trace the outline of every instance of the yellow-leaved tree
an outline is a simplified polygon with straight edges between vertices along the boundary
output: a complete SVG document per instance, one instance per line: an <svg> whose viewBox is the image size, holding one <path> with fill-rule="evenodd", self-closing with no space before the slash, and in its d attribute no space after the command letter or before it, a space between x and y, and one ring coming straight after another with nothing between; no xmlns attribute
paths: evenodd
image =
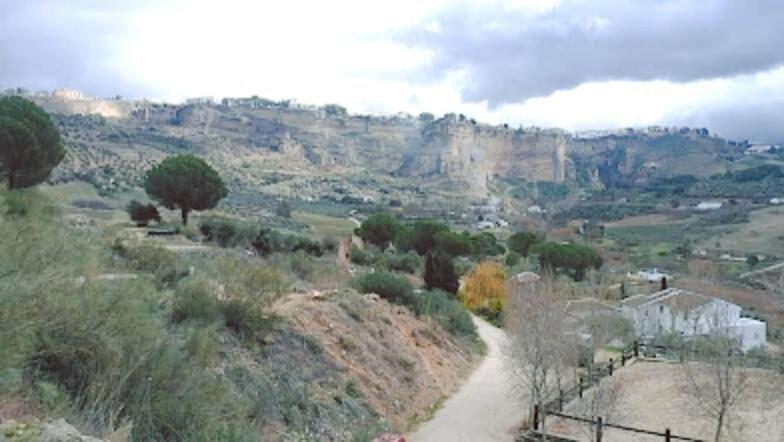
<svg viewBox="0 0 784 442"><path fill-rule="evenodd" d="M495 323L499 323L507 297L506 274L503 266L495 262L485 261L476 265L465 278L463 287L459 290L459 298L467 308L476 313Z"/></svg>

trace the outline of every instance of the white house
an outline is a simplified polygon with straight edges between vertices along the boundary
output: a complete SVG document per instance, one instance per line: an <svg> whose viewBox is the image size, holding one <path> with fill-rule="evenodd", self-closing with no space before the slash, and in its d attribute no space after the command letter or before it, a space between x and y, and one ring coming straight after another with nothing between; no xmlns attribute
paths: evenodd
<svg viewBox="0 0 784 442"><path fill-rule="evenodd" d="M627 278L634 280L650 282L660 282L664 279L667 279L667 281L671 281L672 279L671 275L663 272L659 269L655 268L641 270L635 273L629 272L627 274Z"/></svg>
<svg viewBox="0 0 784 442"><path fill-rule="evenodd" d="M766 341L766 323L755 319L741 317L741 306L716 298L676 288L670 288L651 294L642 294L633 296L622 301L621 306L622 314L631 320L638 336L647 339L666 333L678 333L686 338L707 334L714 330L725 332L738 339L740 347L744 351L764 345Z"/></svg>
<svg viewBox="0 0 784 442"><path fill-rule="evenodd" d="M719 201L703 201L695 206L695 209L699 211L707 211L718 210L723 206L723 202Z"/></svg>

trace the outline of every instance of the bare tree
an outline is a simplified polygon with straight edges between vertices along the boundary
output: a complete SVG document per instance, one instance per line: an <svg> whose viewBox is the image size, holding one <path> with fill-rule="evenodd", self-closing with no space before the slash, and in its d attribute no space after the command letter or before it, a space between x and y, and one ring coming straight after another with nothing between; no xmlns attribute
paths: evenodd
<svg viewBox="0 0 784 442"><path fill-rule="evenodd" d="M602 379L577 402L573 411L579 415L591 417L591 423L586 423L583 427L587 436L591 439L596 433L596 427L595 422L597 417L601 416L606 422L616 422L623 418L621 403L624 395L624 383L616 377L608 377Z"/></svg>
<svg viewBox="0 0 784 442"><path fill-rule="evenodd" d="M720 306L706 316L707 333L692 341L687 359L683 364L685 380L685 393L695 407L704 417L714 420L716 425L714 441L719 442L731 428L732 421L736 418L736 412L747 397L747 391L750 385L744 362L745 358L727 320L727 315Z"/></svg>
<svg viewBox="0 0 784 442"><path fill-rule="evenodd" d="M550 277L539 280L520 283L513 281L510 286L505 325L509 335L508 345L505 349L507 368L518 392L530 398L532 406L538 406L539 410L544 411L546 402L557 394L560 380L565 372L566 364L566 356L574 353L567 349L572 339L567 336L564 318L564 303L561 295ZM546 412L540 413L541 433L545 441L547 436Z"/></svg>

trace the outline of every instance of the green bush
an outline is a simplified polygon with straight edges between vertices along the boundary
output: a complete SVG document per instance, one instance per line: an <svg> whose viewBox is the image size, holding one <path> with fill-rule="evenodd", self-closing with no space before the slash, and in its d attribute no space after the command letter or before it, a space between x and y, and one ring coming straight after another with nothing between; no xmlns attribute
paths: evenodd
<svg viewBox="0 0 784 442"><path fill-rule="evenodd" d="M65 413L87 431L98 435L112 433L119 425L132 424L132 441L250 441L259 439L259 429L274 425L276 431L287 431L287 435L318 435L330 440L368 440L380 431L376 417L363 399L346 396L338 366L325 352L288 327L276 328L274 341L262 345L236 336L258 339L274 320L265 309L283 290L280 274L252 259L191 257L196 272L178 283L172 295L147 279L101 281L91 276L112 270L113 261L104 258L102 245L94 238L64 227L64 221L40 216L36 205L29 206L27 215L16 217L0 216L0 249L13 252L0 255L0 400L17 397L36 401L34 413L55 418ZM133 256L140 268L154 271L164 259L139 259ZM140 256L168 256L155 249ZM337 396L316 394L333 391ZM128 252L119 246L120 255Z"/></svg>
<svg viewBox="0 0 784 442"><path fill-rule="evenodd" d="M370 254L364 251L355 245L352 245L349 252L349 258L352 263L359 265L369 265L371 262L371 258Z"/></svg>
<svg viewBox="0 0 784 442"><path fill-rule="evenodd" d="M2 193L2 201L4 204L5 214L11 217L26 217L26 216L49 219L60 215L60 210L45 197L37 189L20 189L12 191L7 191Z"/></svg>
<svg viewBox="0 0 784 442"><path fill-rule="evenodd" d="M272 315L268 314L259 304L247 299L230 299L222 303L222 307L226 327L243 339L257 339L263 337L266 333L270 331L275 319Z"/></svg>
<svg viewBox="0 0 784 442"><path fill-rule="evenodd" d="M417 314L430 316L438 322L448 331L454 335L461 336L476 336L476 331L475 326L470 315L463 305L452 295L440 290L435 290L428 292L424 292L416 294L415 301L415 310Z"/></svg>
<svg viewBox="0 0 784 442"><path fill-rule="evenodd" d="M444 327L449 332L458 336L470 335L474 336L476 332L470 315L462 304L452 295L440 290L435 290L428 292L415 292L410 283L405 279L385 272L379 272L362 275L356 281L357 289L363 293L375 293L393 303L404 305L417 315L423 315L430 316Z"/></svg>
<svg viewBox="0 0 784 442"><path fill-rule="evenodd" d="M172 309L172 318L174 322L180 322L186 320L198 320L206 322L218 321L221 317L221 309L219 300L210 288L209 283L205 280L200 278L196 279L190 278L181 282L177 287L174 294L174 301Z"/></svg>
<svg viewBox="0 0 784 442"><path fill-rule="evenodd" d="M150 244L144 243L137 246L127 247L120 247L116 249L127 261L128 265L134 270L154 275L157 282L163 286L172 287L182 278L188 275L189 270L185 264L179 260L176 254L161 247Z"/></svg>
<svg viewBox="0 0 784 442"><path fill-rule="evenodd" d="M377 266L384 269L414 274L422 267L422 261L421 257L412 251L405 253L386 253L380 256L376 263Z"/></svg>
<svg viewBox="0 0 784 442"><path fill-rule="evenodd" d="M43 412L65 405L87 427L95 433L110 432L121 422L133 422L132 439L136 441L159 440L251 440L251 405L244 394L224 377L216 374L211 364L218 349L217 333L183 323L171 324L170 317L176 312L182 316L210 318L214 313L208 293L198 280L186 280L176 289L172 311L161 303L161 291L144 279L107 281L92 280L88 277L102 260L94 242L64 228L62 224L33 217L21 219L0 218L0 248L16 253L0 255L0 395L19 393L38 398ZM244 291L230 285L230 291L246 297L258 291L267 276L248 274L246 268L241 274L227 274L225 278L242 285ZM159 265L139 265L151 271ZM245 317L234 322L245 324L249 322ZM158 262L144 259L141 263ZM225 267L215 271L225 273Z"/></svg>
<svg viewBox="0 0 784 442"><path fill-rule="evenodd" d="M384 272L377 272L375 273L369 273L361 276L356 280L355 284L358 290L362 293L375 293L387 300L394 303L406 305L413 305L413 287L406 279Z"/></svg>
<svg viewBox="0 0 784 442"><path fill-rule="evenodd" d="M205 220L200 223L199 228L200 232L204 235L207 240L213 241L222 247L248 247L252 244L258 233L259 229L251 224L224 218L213 217Z"/></svg>
<svg viewBox="0 0 784 442"><path fill-rule="evenodd" d="M258 231L251 244L261 256L268 256L273 253L284 252L284 253L302 251L310 255L321 257L325 252L334 250L337 247L335 241L331 239L326 239L322 241L318 241L307 237L301 236L284 234L272 229L263 228Z"/></svg>
<svg viewBox="0 0 784 442"><path fill-rule="evenodd" d="M509 267L515 267L519 262L521 258L520 255L513 251L511 251L506 255L505 260L505 264Z"/></svg>

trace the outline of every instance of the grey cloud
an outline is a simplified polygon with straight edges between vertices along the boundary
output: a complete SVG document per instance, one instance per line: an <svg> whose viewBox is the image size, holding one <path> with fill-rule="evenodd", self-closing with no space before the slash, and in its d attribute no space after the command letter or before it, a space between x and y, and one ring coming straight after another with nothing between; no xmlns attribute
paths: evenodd
<svg viewBox="0 0 784 442"><path fill-rule="evenodd" d="M717 133L722 137L733 140L748 140L752 142L769 143L784 145L784 119L783 115L784 105L784 99L760 105L739 106L735 103L729 103L724 106L715 107L690 114L678 115L672 115L665 119L661 124L676 126L706 127Z"/></svg>
<svg viewBox="0 0 784 442"><path fill-rule="evenodd" d="M468 71L469 84L463 92L466 99L473 101L488 100L492 106L520 101L592 81L662 79L680 82L723 77L766 70L784 63L784 52L780 49L784 36L784 3L779 0L564 0L560 7L538 16L470 6L451 9L434 18L440 26L440 32L412 29L400 35L399 40L411 46L431 48L436 58L422 73L424 80L436 80L451 71L461 69Z"/></svg>
<svg viewBox="0 0 784 442"><path fill-rule="evenodd" d="M137 94L145 92L143 87L130 81L109 66L109 62L113 55L115 39L121 34L127 25L124 16L148 1L136 2L131 6L119 4L125 2L110 2L95 0L77 0L66 2L51 0L26 1L0 0L0 88L22 86L33 90L71 87L99 96L109 96L117 94Z"/></svg>

